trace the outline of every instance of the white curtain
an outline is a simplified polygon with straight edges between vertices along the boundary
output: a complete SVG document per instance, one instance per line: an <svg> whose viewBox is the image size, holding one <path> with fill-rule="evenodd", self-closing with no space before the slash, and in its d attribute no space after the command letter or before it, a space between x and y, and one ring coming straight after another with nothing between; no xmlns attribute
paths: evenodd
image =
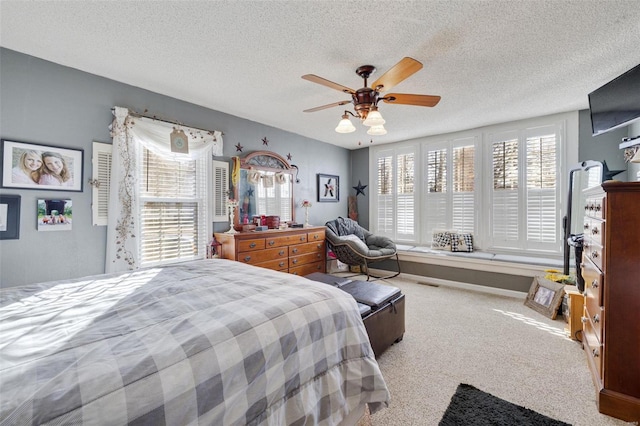
<svg viewBox="0 0 640 426"><path fill-rule="evenodd" d="M137 163L141 147L177 161L191 161L203 155L221 156L223 148L222 133L217 131L207 131L181 126L130 114L127 108L115 107L113 113L115 117L111 126L111 134L113 138L111 176L108 211L107 244L105 273L132 270L139 268L139 211L138 179L139 167ZM174 128L184 131L188 138L188 154L171 153L170 135Z"/></svg>

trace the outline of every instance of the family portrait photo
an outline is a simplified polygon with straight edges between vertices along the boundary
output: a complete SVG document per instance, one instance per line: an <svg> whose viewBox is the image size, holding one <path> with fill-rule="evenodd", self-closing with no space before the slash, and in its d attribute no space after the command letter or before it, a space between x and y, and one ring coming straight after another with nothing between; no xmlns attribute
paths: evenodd
<svg viewBox="0 0 640 426"><path fill-rule="evenodd" d="M37 228L38 231L68 231L72 229L73 216L72 213L72 199L39 199L37 203L37 219L38 217Z"/></svg>
<svg viewBox="0 0 640 426"><path fill-rule="evenodd" d="M82 182L83 150L64 148L52 146L6 140L2 140L2 186L8 188L41 189L72 191L82 191Z"/></svg>

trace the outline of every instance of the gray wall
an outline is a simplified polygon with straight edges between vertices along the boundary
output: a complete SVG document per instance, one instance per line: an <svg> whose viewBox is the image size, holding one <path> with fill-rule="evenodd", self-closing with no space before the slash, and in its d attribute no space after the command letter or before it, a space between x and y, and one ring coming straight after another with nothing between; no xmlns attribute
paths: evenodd
<svg viewBox="0 0 640 426"><path fill-rule="evenodd" d="M369 230L369 204L370 190L371 188L369 184L369 148L362 148L360 149L351 151L351 180L352 184L349 190L349 195L354 195L358 192L353 187L357 186L359 182L360 184L368 186L363 190L364 194L356 195L358 212L358 221L360 225Z"/></svg>
<svg viewBox="0 0 640 426"><path fill-rule="evenodd" d="M624 152L618 148L624 137L628 136L628 128L624 127L596 136L592 136L591 123L590 115L588 110L581 110L579 113L579 147L578 158L580 162L587 160L601 161L605 161L609 170L627 170L627 165L624 160ZM622 181L627 181L627 173L621 173L613 177L614 179Z"/></svg>
<svg viewBox="0 0 640 426"><path fill-rule="evenodd" d="M111 143L108 127L112 119L111 110L113 106L128 107L140 113L148 108L149 114L183 123L190 126L224 132L224 159L258 150L270 150L284 156L292 155L291 162L299 167L300 183L294 186L296 200L306 198L314 201L309 213L311 223L318 225L338 216L346 216L350 181L350 154L348 150L138 88L5 49L0 49L0 135L3 139L80 149L84 149L84 186L82 192L0 189L1 194L21 194L20 239L0 241L0 287L6 287L30 283L99 274L104 272L106 243L106 226L95 227L91 225L91 188L86 182L92 173L92 141ZM73 230L61 232L37 232L36 227L36 202L45 198L67 198L73 201ZM337 174L341 178L340 203L316 203L316 173ZM300 222L305 217L302 208L296 207L296 217ZM216 223L213 230L228 230L227 223ZM238 142L244 147L243 153L235 153ZM270 144L263 147L262 140L266 136Z"/></svg>

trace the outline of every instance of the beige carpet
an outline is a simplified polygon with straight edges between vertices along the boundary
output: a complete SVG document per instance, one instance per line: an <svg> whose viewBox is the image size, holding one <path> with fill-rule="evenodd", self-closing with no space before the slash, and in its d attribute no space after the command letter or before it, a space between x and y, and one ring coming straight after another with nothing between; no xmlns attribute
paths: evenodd
<svg viewBox="0 0 640 426"><path fill-rule="evenodd" d="M629 424L599 413L595 401L595 391L583 351L580 344L565 337L563 319L551 320L525 306L524 299L464 290L444 286L434 287L397 278L378 282L391 284L400 288L406 296L406 332L403 341L391 347L380 356L378 361L391 393L391 406L372 415L369 421L374 426L437 425L458 385L466 383L513 403L576 426L593 426L624 425Z"/></svg>

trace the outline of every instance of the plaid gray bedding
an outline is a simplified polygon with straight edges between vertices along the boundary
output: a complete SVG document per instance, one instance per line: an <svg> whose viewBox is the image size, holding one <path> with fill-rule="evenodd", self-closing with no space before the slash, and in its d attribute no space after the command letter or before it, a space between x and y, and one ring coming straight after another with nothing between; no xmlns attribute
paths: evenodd
<svg viewBox="0 0 640 426"><path fill-rule="evenodd" d="M334 425L359 404L367 402L372 413L388 404L389 395L369 343L354 298L338 289L294 276L221 259L189 262L172 266L11 288L0 291L0 424L191 425Z"/></svg>

